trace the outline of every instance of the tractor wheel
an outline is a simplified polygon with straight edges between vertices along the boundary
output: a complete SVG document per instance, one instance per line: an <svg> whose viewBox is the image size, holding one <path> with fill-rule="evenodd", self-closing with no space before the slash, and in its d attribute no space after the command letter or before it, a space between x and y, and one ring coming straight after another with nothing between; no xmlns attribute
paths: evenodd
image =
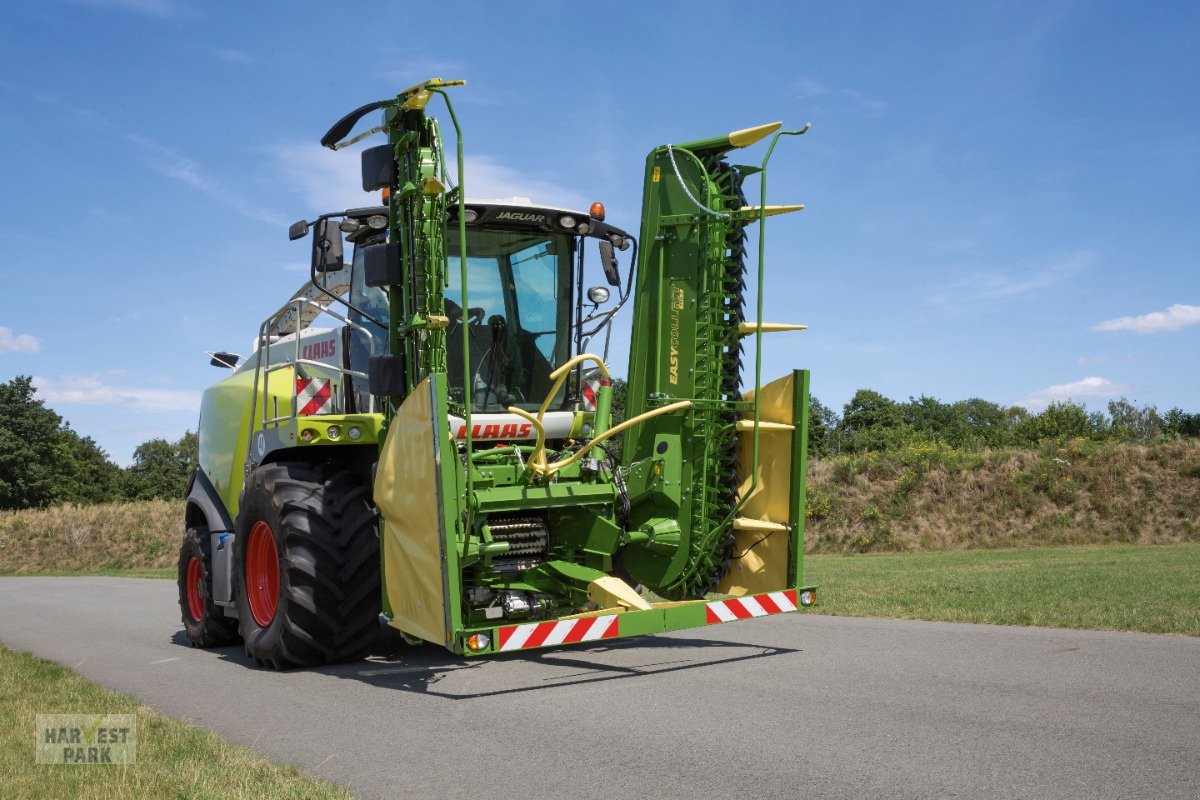
<svg viewBox="0 0 1200 800"><path fill-rule="evenodd" d="M209 529L202 524L188 528L181 547L178 568L179 599L185 632L194 647L216 647L235 643L239 640L237 620L226 616L222 607L215 604L212 598L212 573L211 540Z"/></svg>
<svg viewBox="0 0 1200 800"><path fill-rule="evenodd" d="M381 607L379 542L368 488L350 472L330 467L295 463L265 464L251 475L242 494L235 545L235 583L241 631L247 653L261 665L277 670L360 659L368 653L378 632Z"/></svg>

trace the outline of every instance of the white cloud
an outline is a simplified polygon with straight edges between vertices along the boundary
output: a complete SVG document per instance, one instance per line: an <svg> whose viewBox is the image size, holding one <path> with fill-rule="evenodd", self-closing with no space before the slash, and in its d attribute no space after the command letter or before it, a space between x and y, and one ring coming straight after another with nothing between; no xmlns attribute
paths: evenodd
<svg viewBox="0 0 1200 800"><path fill-rule="evenodd" d="M368 206L379 202L379 194L362 192L359 148L351 148L335 152L314 143L288 143L276 145L273 151L285 180L304 198L309 212L324 213L329 211ZM527 174L504 164L489 156L475 155L464 159L464 173L470 199L495 199L525 197L541 204L585 210L589 206L583 196L565 188L547 177ZM448 165L453 175L456 168L452 159Z"/></svg>
<svg viewBox="0 0 1200 800"><path fill-rule="evenodd" d="M219 59L230 63L239 64L251 64L256 60L252 55L243 51L231 48L224 48L214 51L214 55Z"/></svg>
<svg viewBox="0 0 1200 800"><path fill-rule="evenodd" d="M1113 398L1122 396L1128 393L1130 389L1129 385L1117 384L1105 378L1092 376L1072 383L1054 385L1040 390L1017 402L1016 404L1038 412L1054 402L1069 401L1082 401L1089 398Z"/></svg>
<svg viewBox="0 0 1200 800"><path fill-rule="evenodd" d="M936 304L963 307L989 301L1003 300L1044 289L1080 274L1094 260L1095 255L1089 251L1081 251L1031 271L1000 270L979 270L968 272L956 280L952 281L942 290L931 295L930 300Z"/></svg>
<svg viewBox="0 0 1200 800"><path fill-rule="evenodd" d="M549 179L527 174L503 164L488 156L473 156L465 158L464 171L468 199L500 199L516 197L530 198L539 204L576 209L587 209L589 205L584 196Z"/></svg>
<svg viewBox="0 0 1200 800"><path fill-rule="evenodd" d="M34 354L40 351L40 341L27 333L14 336L12 330L6 327L0 327L0 354L14 352Z"/></svg>
<svg viewBox="0 0 1200 800"><path fill-rule="evenodd" d="M164 18L185 15L189 13L189 9L175 0L72 0L79 4L129 11L146 15Z"/></svg>
<svg viewBox="0 0 1200 800"><path fill-rule="evenodd" d="M140 387L114 384L107 381L120 376L109 373L101 375L86 375L64 376L56 381L36 375L32 382L39 396L51 406L64 405L87 405L119 407L139 412L154 413L172 413L177 412L198 413L200 404L200 392L189 390Z"/></svg>
<svg viewBox="0 0 1200 800"><path fill-rule="evenodd" d="M823 98L833 100L847 101L871 113L878 114L887 110L889 104L869 97L860 91L852 88L837 89L831 88L808 76L801 76L794 81L796 88L796 99L804 101L815 101Z"/></svg>
<svg viewBox="0 0 1200 800"><path fill-rule="evenodd" d="M182 182L247 217L274 225L288 224L283 217L267 209L257 205L224 188L216 181L205 174L198 163L176 151L138 134L126 134L125 139L140 148L147 155L147 163L152 169L169 178Z"/></svg>
<svg viewBox="0 0 1200 800"><path fill-rule="evenodd" d="M360 146L333 152L317 143L282 143L273 147L272 152L284 180L303 198L309 217L335 210L363 207L379 203L379 193L364 193L361 188Z"/></svg>
<svg viewBox="0 0 1200 800"><path fill-rule="evenodd" d="M1127 316L1100 322L1092 328L1096 331L1117 331L1126 330L1141 334L1178 330L1193 325L1200 325L1200 306L1175 304L1163 311L1153 312L1137 316Z"/></svg>

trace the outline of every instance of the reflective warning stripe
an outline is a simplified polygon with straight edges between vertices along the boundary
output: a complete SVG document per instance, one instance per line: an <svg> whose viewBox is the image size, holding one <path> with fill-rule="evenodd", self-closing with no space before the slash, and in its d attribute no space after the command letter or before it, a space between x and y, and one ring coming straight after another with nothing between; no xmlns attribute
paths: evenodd
<svg viewBox="0 0 1200 800"><path fill-rule="evenodd" d="M599 379L584 382L582 387L581 396L583 410L587 412L594 412L596 409L596 393L601 383Z"/></svg>
<svg viewBox="0 0 1200 800"><path fill-rule="evenodd" d="M497 642L499 651L509 651L619 637L619 622L616 615L602 616L568 620L542 622L502 627L497 629Z"/></svg>
<svg viewBox="0 0 1200 800"><path fill-rule="evenodd" d="M330 381L325 379L296 377L296 403L298 416L305 416L332 413L331 397L332 392Z"/></svg>
<svg viewBox="0 0 1200 800"><path fill-rule="evenodd" d="M784 591L774 592L740 598L709 602L706 606L707 623L712 624L788 612L797 610L797 591L793 589Z"/></svg>

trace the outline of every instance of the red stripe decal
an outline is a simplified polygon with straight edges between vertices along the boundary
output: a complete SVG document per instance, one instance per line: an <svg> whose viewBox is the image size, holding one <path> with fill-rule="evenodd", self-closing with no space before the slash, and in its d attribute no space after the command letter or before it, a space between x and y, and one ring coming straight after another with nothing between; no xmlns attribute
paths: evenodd
<svg viewBox="0 0 1200 800"><path fill-rule="evenodd" d="M331 395L331 386L327 381L316 393L313 397L298 413L298 415L314 415L324 406L325 402L329 400Z"/></svg>
<svg viewBox="0 0 1200 800"><path fill-rule="evenodd" d="M768 614L774 614L781 613L781 609L777 605L771 598L769 594L764 594L753 597Z"/></svg>
<svg viewBox="0 0 1200 800"><path fill-rule="evenodd" d="M799 606L798 597L798 590L792 589L784 592L785 596L789 599L793 606Z"/></svg>
<svg viewBox="0 0 1200 800"><path fill-rule="evenodd" d="M502 649L509 639L516 630L518 626L509 626L505 627L497 628L498 642L498 647Z"/></svg>
<svg viewBox="0 0 1200 800"><path fill-rule="evenodd" d="M711 605L706 607L706 618L707 624L714 624L719 623L722 621L712 609Z"/></svg>
<svg viewBox="0 0 1200 800"><path fill-rule="evenodd" d="M729 600L724 602L724 606L740 620L749 618L753 615L749 612L738 599Z"/></svg>
<svg viewBox="0 0 1200 800"><path fill-rule="evenodd" d="M563 639L563 643L578 643L582 638L594 624L596 618L583 618L576 622L568 633Z"/></svg>
<svg viewBox="0 0 1200 800"><path fill-rule="evenodd" d="M521 647L522 649L539 647L549 635L555 626L555 622L538 623L532 634Z"/></svg>
<svg viewBox="0 0 1200 800"><path fill-rule="evenodd" d="M608 628L600 638L605 639L617 638L619 635L619 615L612 620Z"/></svg>

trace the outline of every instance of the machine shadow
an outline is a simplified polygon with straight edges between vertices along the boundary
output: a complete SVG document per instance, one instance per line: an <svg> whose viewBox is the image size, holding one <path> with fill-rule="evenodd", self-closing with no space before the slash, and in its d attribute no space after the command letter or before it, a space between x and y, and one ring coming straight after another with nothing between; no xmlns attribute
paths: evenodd
<svg viewBox="0 0 1200 800"><path fill-rule="evenodd" d="M464 700L540 691L548 689L672 673L796 653L800 649L693 638L668 637L653 635L544 650L535 650L473 658L462 657L433 644L408 645L394 629L384 628L369 660L312 669L316 673L357 681L381 688L430 695L453 700ZM455 691L439 688L438 684L464 670L481 679L497 677L499 672L518 663L548 668L546 676L534 677L527 671L516 685L481 691ZM634 663L615 664L589 657L614 653L628 657L644 654L645 659L633 659ZM562 673L563 667L577 671ZM482 680L473 680L470 685L478 685Z"/></svg>

